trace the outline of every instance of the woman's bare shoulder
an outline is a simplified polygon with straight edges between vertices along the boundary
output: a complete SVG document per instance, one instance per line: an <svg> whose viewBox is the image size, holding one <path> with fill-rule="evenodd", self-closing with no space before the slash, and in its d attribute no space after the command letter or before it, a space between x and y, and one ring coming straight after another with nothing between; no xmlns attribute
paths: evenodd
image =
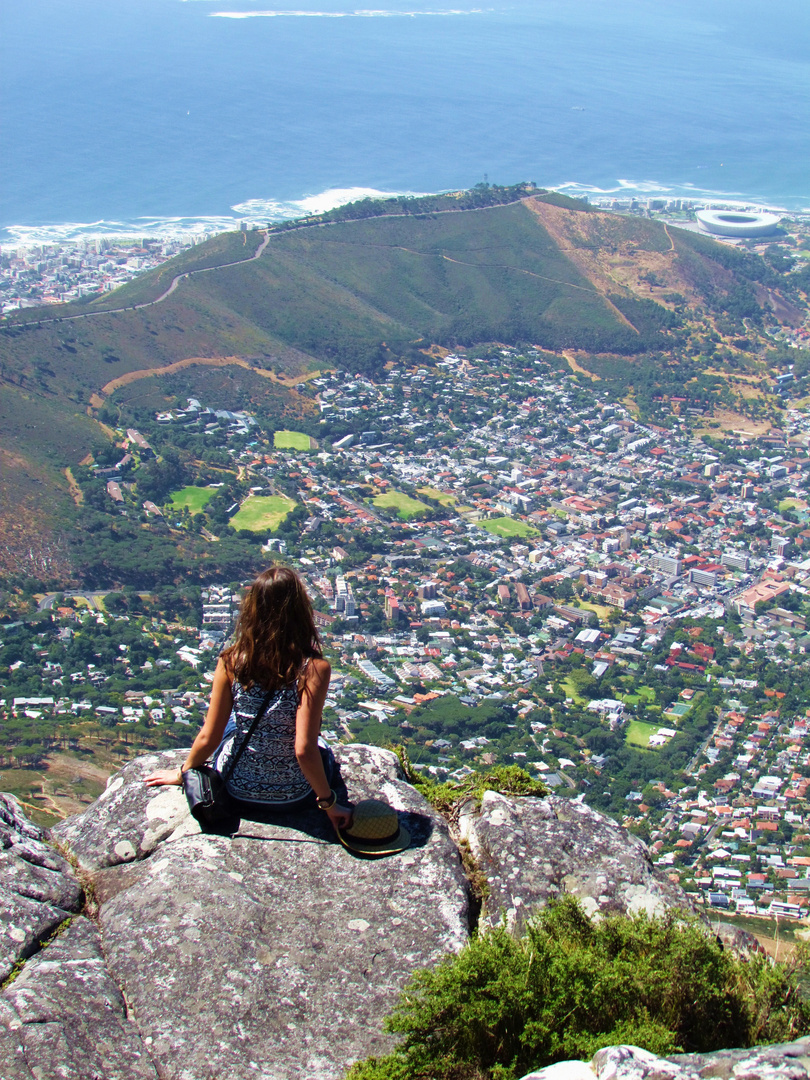
<svg viewBox="0 0 810 1080"><path fill-rule="evenodd" d="M321 679L329 677L331 670L331 665L324 657L311 657L307 663L307 674L308 678Z"/></svg>
<svg viewBox="0 0 810 1080"><path fill-rule="evenodd" d="M234 679L234 674L228 657L220 654L215 671L215 678L225 679L231 684Z"/></svg>

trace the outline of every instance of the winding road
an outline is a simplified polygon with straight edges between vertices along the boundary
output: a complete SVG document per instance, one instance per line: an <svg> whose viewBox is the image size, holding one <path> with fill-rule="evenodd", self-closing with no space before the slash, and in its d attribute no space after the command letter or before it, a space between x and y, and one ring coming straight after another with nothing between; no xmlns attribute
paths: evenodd
<svg viewBox="0 0 810 1080"><path fill-rule="evenodd" d="M47 593L38 603L38 611L53 610L56 598L62 596L68 599L80 598L86 601L90 609L99 611L104 610L99 601L113 593L121 593L121 589L110 588L102 591L81 591L65 590L61 592Z"/></svg>
<svg viewBox="0 0 810 1080"><path fill-rule="evenodd" d="M201 274L257 260L262 256L272 236L302 229L323 228L331 225L346 224L346 220L333 222L322 222L302 223L293 229L266 231L262 242L254 254L245 259L192 270L175 276L166 290L153 300L138 304L43 319L37 319L11 324L17 329L88 318L149 308L166 300L177 288L182 280ZM525 196L507 203L502 203L481 207L442 210L416 215L388 214L376 215L372 217L347 220L376 220L409 216L436 216L440 214L474 213L494 210L506 206L515 205L532 196ZM429 254L419 252L413 254ZM571 285L575 288L583 287Z"/></svg>
<svg viewBox="0 0 810 1080"><path fill-rule="evenodd" d="M194 276L258 260L264 253L273 235L306 229L320 228L362 220L380 220L407 216L422 217L443 215L487 212L520 203L533 196L525 196L509 202L480 207L440 210L411 215L395 214L383 214L363 218L324 222L303 222L292 229L265 231L264 238L254 254L245 259L192 270L176 275L166 290L153 300L138 304L68 315L13 324L15 328L31 327L146 309L162 302L172 295L182 281ZM506 264L469 263L440 253L422 252L397 245L369 245L377 247L392 247L418 256L440 258L452 263L476 268L493 267L512 271L600 296L614 309L620 320L638 333L637 328L597 289L546 276L518 267ZM674 241L664 223L664 229L671 244L671 251L675 252Z"/></svg>

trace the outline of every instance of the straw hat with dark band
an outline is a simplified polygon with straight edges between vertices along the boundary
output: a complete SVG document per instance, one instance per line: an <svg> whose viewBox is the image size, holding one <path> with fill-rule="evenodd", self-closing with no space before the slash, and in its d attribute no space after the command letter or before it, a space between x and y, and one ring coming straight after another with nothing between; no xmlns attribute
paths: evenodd
<svg viewBox="0 0 810 1080"><path fill-rule="evenodd" d="M349 849L361 853L375 855L386 855L405 850L410 845L410 834L400 823L396 812L386 801L379 799L367 799L359 802L354 808L352 825L349 829L337 831L340 841Z"/></svg>

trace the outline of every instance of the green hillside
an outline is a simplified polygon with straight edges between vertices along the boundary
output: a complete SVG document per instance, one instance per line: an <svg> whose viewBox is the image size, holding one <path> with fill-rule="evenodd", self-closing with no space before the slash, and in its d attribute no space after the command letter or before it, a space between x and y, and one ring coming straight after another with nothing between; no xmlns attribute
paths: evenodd
<svg viewBox="0 0 810 1080"><path fill-rule="evenodd" d="M83 458L91 447L108 441L102 426L79 409L52 397L0 381L0 574L29 574L45 579L62 579L69 565L62 525L73 518L74 510L68 479L63 470Z"/></svg>
<svg viewBox="0 0 810 1080"><path fill-rule="evenodd" d="M176 276L221 266L240 261L254 254L264 236L258 232L226 232L216 236L183 252L154 270L138 277L111 293L106 293L97 298L75 302L64 309L75 313L115 309L122 307L152 302L167 290Z"/></svg>
<svg viewBox="0 0 810 1080"><path fill-rule="evenodd" d="M115 292L84 303L18 311L0 321L0 392L9 404L2 448L7 456L0 481L3 516L23 497L38 508L46 533L53 518L65 521L72 507L65 470L108 439L97 419L116 418L118 405L151 414L190 394L231 409L249 406L278 427L299 428L313 403L295 390L295 380L325 366L374 373L387 363L424 363L424 352L431 344L453 348L490 343L531 343L553 352L575 351L577 370L611 381L618 397L630 393L643 402L675 392L722 362L759 374L761 361L728 348L737 338L756 338L763 308L784 303L785 280L765 260L655 221L596 212L576 201L521 185L412 200L364 201L324 215L260 232L223 234L193 248ZM718 388L705 378L694 390L708 401ZM752 349L762 354L768 343L759 337Z"/></svg>
<svg viewBox="0 0 810 1080"><path fill-rule="evenodd" d="M225 234L197 247L99 300L62 309L26 309L8 318L0 335L0 362L5 370L43 381L37 360L52 372L43 379L51 389L80 401L125 372L163 366L189 357L238 356L251 358L257 366L295 374L324 362L344 362L372 368L380 359L382 342L395 354L423 337L441 344L530 340L549 348L572 347L634 353L645 344L548 233L537 216L524 203L420 216L372 218L274 231L261 258L252 260L261 234ZM231 264L185 279L166 300L133 311L132 304L145 303L164 292L175 276L219 261ZM633 233L646 223L617 218ZM573 218L602 217L570 211ZM650 239L641 235L637 242L643 247ZM233 264L240 251L247 261ZM127 310L103 314L117 305Z"/></svg>
<svg viewBox="0 0 810 1080"><path fill-rule="evenodd" d="M160 367L193 357L244 357L257 367L292 376L326 363L370 370L424 342L450 346L497 340L507 344L527 341L548 348L634 356L663 345L662 336L677 323L663 287L682 301L684 289L721 310L747 314L758 305L752 287L776 276L763 260L735 252L693 233L666 231L656 222L563 208L551 196L533 196L516 203L467 210L366 218L274 230L260 259L254 259L262 234L225 234L197 247L90 305L67 305L63 310L24 310L7 319L0 334L0 375L37 382L46 390L84 405L110 381L128 372ZM615 274L600 281L593 266L622 246L631 260L672 256L658 290L617 287ZM221 262L228 265L187 278L162 302L131 310L163 293L175 276ZM548 230L547 214L553 211L573 233L562 239ZM127 310L102 312L122 304Z"/></svg>
<svg viewBox="0 0 810 1080"><path fill-rule="evenodd" d="M474 213L441 214L426 218L380 218L309 228L273 236L261 262L232 269L228 277L211 275L195 280L192 287L215 304L226 304L270 335L311 354L335 362L370 361L382 340L395 352L419 337L445 345L491 340L530 340L551 348L568 346L627 352L639 351L638 336L622 324L615 311L556 244L526 207L520 204Z"/></svg>

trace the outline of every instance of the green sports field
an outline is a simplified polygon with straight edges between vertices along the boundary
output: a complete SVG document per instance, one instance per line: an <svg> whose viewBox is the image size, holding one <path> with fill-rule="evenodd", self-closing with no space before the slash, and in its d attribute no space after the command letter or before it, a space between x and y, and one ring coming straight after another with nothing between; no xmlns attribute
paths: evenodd
<svg viewBox="0 0 810 1080"><path fill-rule="evenodd" d="M441 505L447 507L451 507L456 505L457 499L452 495L430 486L426 486L417 489L418 493L429 497L436 500Z"/></svg>
<svg viewBox="0 0 810 1080"><path fill-rule="evenodd" d="M274 531L284 520L294 507L294 502L282 496L249 496L242 504L239 510L230 520L230 524L235 530L264 531Z"/></svg>
<svg viewBox="0 0 810 1080"><path fill-rule="evenodd" d="M643 748L649 749L649 740L652 735L657 735L660 726L648 724L635 720L629 722L627 727L626 742L632 745Z"/></svg>
<svg viewBox="0 0 810 1080"><path fill-rule="evenodd" d="M580 600L578 604L579 607L586 609L595 613L599 619L606 620L613 614L615 609L605 605L601 605L591 601Z"/></svg>
<svg viewBox="0 0 810 1080"><path fill-rule="evenodd" d="M484 529L494 535L505 538L537 536L537 531L521 520L504 516L495 518L483 520L477 523Z"/></svg>
<svg viewBox="0 0 810 1080"><path fill-rule="evenodd" d="M215 493L215 489L204 487L189 486L171 493L170 500L172 507L180 510L187 508L192 515L200 512Z"/></svg>
<svg viewBox="0 0 810 1080"><path fill-rule="evenodd" d="M289 449L307 451L311 449L311 441L309 436L301 432L289 430L283 430L274 432L274 447L277 449Z"/></svg>
<svg viewBox="0 0 810 1080"><path fill-rule="evenodd" d="M429 508L425 504L412 498L404 493L396 491L389 491L377 496L373 501L373 505L380 508L395 508L398 512L398 516L404 520L416 517Z"/></svg>
<svg viewBox="0 0 810 1080"><path fill-rule="evenodd" d="M631 693L625 693L617 695L624 702L632 706L637 705L642 698L648 705L654 705L656 700L656 695L655 691L652 687L645 685L640 685L635 687Z"/></svg>
<svg viewBox="0 0 810 1080"><path fill-rule="evenodd" d="M560 685L564 689L566 696L571 698L579 705L583 705L586 703L586 699L582 697L577 688L570 675L568 675L562 680Z"/></svg>

